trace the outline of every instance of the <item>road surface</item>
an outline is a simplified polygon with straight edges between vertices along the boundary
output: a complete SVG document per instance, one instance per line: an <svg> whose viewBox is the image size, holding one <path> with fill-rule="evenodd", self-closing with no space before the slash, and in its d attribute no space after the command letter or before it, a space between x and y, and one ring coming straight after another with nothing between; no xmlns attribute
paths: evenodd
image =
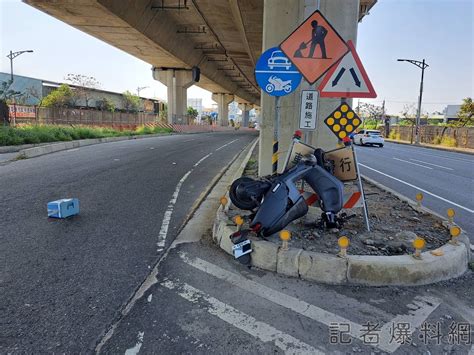
<svg viewBox="0 0 474 355"><path fill-rule="evenodd" d="M181 135L150 138L89 146L11 163L0 167L0 247L0 354L11 351L41 353L68 350L71 354L94 348L97 338L117 315L120 308L145 278L183 222L192 204L217 173L242 149L255 138L255 134L231 133ZM80 215L71 219L61 220L47 219L46 202L76 196L80 202ZM173 196L178 190L179 197L171 210Z"/></svg>
<svg viewBox="0 0 474 355"><path fill-rule="evenodd" d="M454 221L467 232L474 245L474 155L432 149L392 143L387 142L383 148L363 146L356 146L361 173L414 200L417 193L422 192L424 196L423 205L443 216L447 216L447 208L453 208L456 213Z"/></svg>
<svg viewBox="0 0 474 355"><path fill-rule="evenodd" d="M472 290L473 273L469 272L460 279L428 286L412 287L368 287L320 285L241 266L212 243L209 231L197 236L202 240L180 245L163 254L195 199L212 178L253 136L237 133L221 133L162 137L90 146L0 166L0 212L0 353L93 353L99 344L102 354L156 354L189 353L207 354L308 353L314 354L341 353L448 354L466 354L474 349L465 325L474 322ZM79 197L81 204L81 215L67 220L50 220L46 218L46 201L69 196ZM208 207L206 200L202 206L206 213L197 212L191 223L211 226L217 206ZM439 323L440 346L419 329L424 325L436 328ZM147 283L143 295L137 292L139 285L156 271L156 283ZM168 227L165 240L161 238L164 226Z"/></svg>

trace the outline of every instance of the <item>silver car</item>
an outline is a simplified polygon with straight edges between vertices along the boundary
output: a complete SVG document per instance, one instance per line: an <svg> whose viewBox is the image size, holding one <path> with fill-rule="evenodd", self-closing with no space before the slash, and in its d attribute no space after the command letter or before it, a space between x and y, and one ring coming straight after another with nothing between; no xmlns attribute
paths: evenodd
<svg viewBox="0 0 474 355"><path fill-rule="evenodd" d="M375 145L381 147L383 147L384 143L384 139L381 135L381 132L377 130L362 130L357 133L352 137L354 144L365 145Z"/></svg>

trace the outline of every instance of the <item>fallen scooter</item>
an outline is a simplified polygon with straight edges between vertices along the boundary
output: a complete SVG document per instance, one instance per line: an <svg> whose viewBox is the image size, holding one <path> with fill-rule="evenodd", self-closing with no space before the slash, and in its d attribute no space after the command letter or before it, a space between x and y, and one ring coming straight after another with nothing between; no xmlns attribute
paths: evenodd
<svg viewBox="0 0 474 355"><path fill-rule="evenodd" d="M265 238L281 230L293 221L305 215L309 211L306 202L296 184L298 180L303 180L312 188L319 198L323 221L326 227L330 228L338 225L337 215L343 207L343 183L332 174L332 166L324 157L324 151L316 149L314 154L303 157L295 166L276 176L255 180L244 176L234 181L230 188L229 195L232 202L238 208L254 212L250 217L250 230L238 231L230 236L233 243L238 245L246 242L248 232L254 232L259 236ZM247 247L247 255L252 250ZM249 254L242 262L250 258Z"/></svg>

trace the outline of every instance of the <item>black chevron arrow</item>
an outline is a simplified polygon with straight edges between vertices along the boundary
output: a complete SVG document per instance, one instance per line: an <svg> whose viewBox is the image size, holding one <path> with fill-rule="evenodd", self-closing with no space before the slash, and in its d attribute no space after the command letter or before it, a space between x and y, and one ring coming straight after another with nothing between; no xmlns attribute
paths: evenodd
<svg viewBox="0 0 474 355"><path fill-rule="evenodd" d="M361 86L361 82L358 77L353 67L352 69L351 67L350 71L353 78L356 86L360 87Z"/></svg>
<svg viewBox="0 0 474 355"><path fill-rule="evenodd" d="M336 86L340 79L344 73L346 69L343 66L338 73L336 77L332 82L332 87Z"/></svg>

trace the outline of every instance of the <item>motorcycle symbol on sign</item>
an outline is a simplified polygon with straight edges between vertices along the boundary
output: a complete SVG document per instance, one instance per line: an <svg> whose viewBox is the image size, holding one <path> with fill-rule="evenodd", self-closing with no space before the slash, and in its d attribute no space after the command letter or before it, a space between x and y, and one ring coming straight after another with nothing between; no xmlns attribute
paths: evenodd
<svg viewBox="0 0 474 355"><path fill-rule="evenodd" d="M265 90L269 93L273 92L274 91L285 91L286 93L290 93L292 89L292 88L291 84L292 80L288 80L284 81L281 79L275 76L271 76L268 80L269 83L267 84Z"/></svg>

